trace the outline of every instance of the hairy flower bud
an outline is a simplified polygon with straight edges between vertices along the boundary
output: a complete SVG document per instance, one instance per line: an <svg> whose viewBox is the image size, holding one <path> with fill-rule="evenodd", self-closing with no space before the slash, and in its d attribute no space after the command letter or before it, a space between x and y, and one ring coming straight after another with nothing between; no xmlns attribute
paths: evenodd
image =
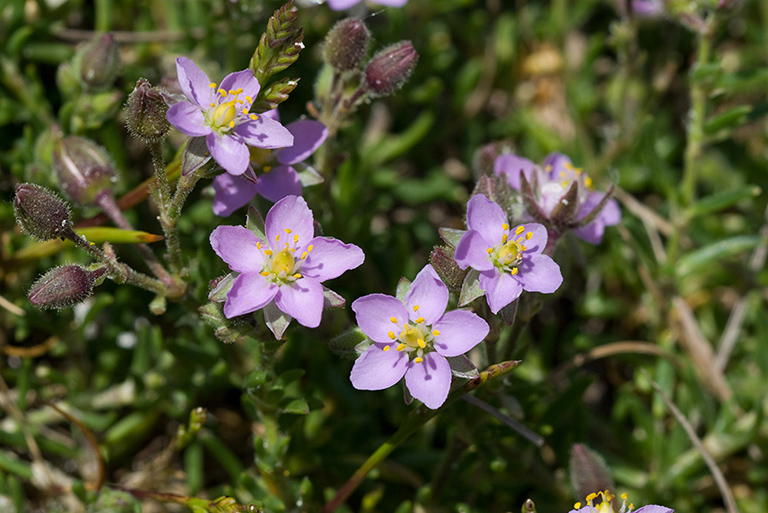
<svg viewBox="0 0 768 513"><path fill-rule="evenodd" d="M387 47L375 54L365 70L365 88L372 96L377 97L390 95L402 87L408 79L418 60L418 55L410 41L401 41Z"/></svg>
<svg viewBox="0 0 768 513"><path fill-rule="evenodd" d="M108 86L115 80L120 66L118 47L112 35L108 33L88 41L78 52L76 58L78 74L83 82L92 88L100 88Z"/></svg>
<svg viewBox="0 0 768 513"><path fill-rule="evenodd" d="M615 489L609 470L603 458L598 454L583 444L573 444L569 466L574 495L578 497L584 497L595 490L611 490Z"/></svg>
<svg viewBox="0 0 768 513"><path fill-rule="evenodd" d="M345 18L336 23L326 36L323 52L324 60L337 71L345 71L357 69L367 53L371 35L370 31L362 21L354 18Z"/></svg>
<svg viewBox="0 0 768 513"><path fill-rule="evenodd" d="M448 246L435 246L429 257L430 263L446 286L452 291L456 292L460 291L467 272L459 267L454 258L454 249Z"/></svg>
<svg viewBox="0 0 768 513"><path fill-rule="evenodd" d="M92 271L87 270L77 265L64 265L50 270L40 277L33 285L28 293L28 297L31 303L40 308L48 308L59 309L71 306L83 301L91 294L96 281L106 273L106 268L102 267Z"/></svg>
<svg viewBox="0 0 768 513"><path fill-rule="evenodd" d="M17 186L14 201L14 208L17 221L24 232L40 240L48 240L61 237L63 239L74 233L71 227L70 210L66 203L52 191L36 184L25 183Z"/></svg>
<svg viewBox="0 0 768 513"><path fill-rule="evenodd" d="M170 124L166 117L168 106L165 99L165 91L152 86L148 80L140 78L128 98L125 109L126 127L133 136L149 142L160 140L170 131Z"/></svg>
<svg viewBox="0 0 768 513"><path fill-rule="evenodd" d="M106 154L105 150L89 139L77 136L69 136L62 138L57 138L54 143L53 160L53 168L63 191L70 200L81 205L93 205L100 194L111 191L112 184L115 180L115 172Z"/></svg>

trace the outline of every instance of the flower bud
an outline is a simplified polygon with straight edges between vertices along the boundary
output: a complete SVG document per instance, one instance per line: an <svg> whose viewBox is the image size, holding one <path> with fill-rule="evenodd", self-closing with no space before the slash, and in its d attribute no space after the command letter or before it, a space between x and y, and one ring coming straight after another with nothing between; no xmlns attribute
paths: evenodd
<svg viewBox="0 0 768 513"><path fill-rule="evenodd" d="M144 78L140 78L128 98L125 109L126 127L133 136L149 142L161 140L170 130L170 124L167 120L166 115L168 108L165 98L165 92L158 88L154 87Z"/></svg>
<svg viewBox="0 0 768 513"><path fill-rule="evenodd" d="M53 159L53 170L57 176L63 192L72 201L81 205L93 205L100 194L111 191L112 184L116 179L114 170L106 154L105 150L87 138L76 136L68 136L63 138L57 138L54 144Z"/></svg>
<svg viewBox="0 0 768 513"><path fill-rule="evenodd" d="M90 41L80 48L75 58L76 68L81 80L88 86L92 88L100 88L108 86L116 79L120 64L118 46L111 34L107 33Z"/></svg>
<svg viewBox="0 0 768 513"><path fill-rule="evenodd" d="M61 237L63 239L74 233L71 227L70 211L68 205L57 195L53 191L38 185L26 183L17 186L14 201L14 208L17 221L24 232L40 240L48 240Z"/></svg>
<svg viewBox="0 0 768 513"><path fill-rule="evenodd" d="M605 462L601 456L583 444L574 444L572 448L570 463L570 472L574 495L578 497L584 497L595 490L613 490L614 487L610 472Z"/></svg>
<svg viewBox="0 0 768 513"><path fill-rule="evenodd" d="M467 271L460 268L454 258L454 250L447 246L436 246L430 254L429 261L441 279L450 291L457 292L461 290Z"/></svg>
<svg viewBox="0 0 768 513"><path fill-rule="evenodd" d="M324 60L337 71L345 71L357 69L367 52L371 35L370 31L362 21L354 18L345 18L336 23L326 36L323 51Z"/></svg>
<svg viewBox="0 0 768 513"><path fill-rule="evenodd" d="M106 267L102 267L92 271L87 270L77 265L64 265L50 270L39 278L31 288L28 295L30 302L40 308L48 308L59 309L72 306L85 300L91 293L96 282L106 274Z"/></svg>
<svg viewBox="0 0 768 513"><path fill-rule="evenodd" d="M383 49L376 54L365 69L365 79L364 84L366 89L372 96L377 97L390 95L403 86L408 79L418 60L418 55L410 41L401 41Z"/></svg>

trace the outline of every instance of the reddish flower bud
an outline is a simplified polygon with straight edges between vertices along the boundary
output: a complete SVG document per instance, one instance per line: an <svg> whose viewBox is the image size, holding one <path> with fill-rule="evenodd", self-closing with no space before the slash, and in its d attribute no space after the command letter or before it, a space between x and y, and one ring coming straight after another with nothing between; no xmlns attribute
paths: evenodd
<svg viewBox="0 0 768 513"><path fill-rule="evenodd" d="M14 208L17 221L24 232L40 240L48 240L61 237L63 239L74 233L71 227L70 211L68 205L57 195L53 191L38 185L26 183L17 186L14 201Z"/></svg>
<svg viewBox="0 0 768 513"><path fill-rule="evenodd" d="M574 444L572 448L570 463L570 472L573 489L575 496L580 497L584 497L596 490L614 490L614 485L608 468L603 458L598 454L583 444Z"/></svg>
<svg viewBox="0 0 768 513"><path fill-rule="evenodd" d="M364 84L366 89L372 96L377 97L390 95L403 86L408 79L418 60L418 55L410 41L401 41L383 49L376 54L365 69L365 79Z"/></svg>
<svg viewBox="0 0 768 513"><path fill-rule="evenodd" d="M66 265L51 269L37 280L28 293L28 297L31 303L40 308L50 308L59 309L71 306L83 301L90 295L97 280L106 274L106 268L102 267L92 271L87 270L77 265Z"/></svg>
<svg viewBox="0 0 768 513"><path fill-rule="evenodd" d="M454 258L454 249L447 246L436 246L431 253L429 259L430 263L449 290L456 292L460 291L465 278L467 274L467 270L463 270L459 267Z"/></svg>
<svg viewBox="0 0 768 513"><path fill-rule="evenodd" d="M354 18L345 18L336 23L326 36L323 52L324 60L337 71L345 71L357 69L367 53L371 35L370 31L362 21Z"/></svg>
<svg viewBox="0 0 768 513"><path fill-rule="evenodd" d="M107 192L111 193L112 184L116 179L114 170L108 158L105 150L90 140L79 136L69 136L62 138L57 138L54 143L53 160L53 169L57 176L63 192L72 201L80 205L93 205L100 194Z"/></svg>
<svg viewBox="0 0 768 513"><path fill-rule="evenodd" d="M144 140L148 142L160 140L170 131L170 124L166 117L168 106L165 97L166 93L161 89L154 87L144 78L140 78L128 98L125 109L126 127L133 136Z"/></svg>
<svg viewBox="0 0 768 513"><path fill-rule="evenodd" d="M115 80L119 70L120 62L117 45L112 35L107 33L88 42L79 50L75 58L76 66L79 75L82 81L92 88L100 88L108 86Z"/></svg>

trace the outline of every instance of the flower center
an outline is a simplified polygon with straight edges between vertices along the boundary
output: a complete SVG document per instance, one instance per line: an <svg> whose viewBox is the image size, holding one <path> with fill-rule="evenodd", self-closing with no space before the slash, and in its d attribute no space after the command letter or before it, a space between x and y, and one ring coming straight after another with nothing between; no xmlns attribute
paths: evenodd
<svg viewBox="0 0 768 513"><path fill-rule="evenodd" d="M286 228L283 235L277 235L273 244L267 249L262 249L262 243L257 241L257 249L261 250L264 257L264 267L260 274L273 283L280 285L289 284L303 277L299 272L304 262L313 249L313 244L308 246L297 256L297 249L300 248L299 243L299 235L293 234L291 229Z"/></svg>
<svg viewBox="0 0 768 513"><path fill-rule="evenodd" d="M422 363L424 355L434 350L434 341L440 334L439 330L430 329L430 326L424 324L426 320L422 317L418 317L414 322L407 320L401 324L396 317L391 317L390 320L395 326L403 326L398 336L394 331L388 331L388 337L394 342L399 341L396 347L396 351L400 352L405 351L415 363ZM387 344L382 350L388 351L392 348ZM418 312L419 304L413 307L414 312Z"/></svg>
<svg viewBox="0 0 768 513"><path fill-rule="evenodd" d="M522 260L523 252L528 249L523 243L528 240L530 240L533 235L531 231L525 232L525 227L521 224L512 233L508 225L505 222L502 226L504 231L502 235L501 242L494 247L487 248L489 259L494 265L498 269L503 272L509 272L515 276L518 272L518 267ZM509 235L513 235L512 239Z"/></svg>
<svg viewBox="0 0 768 513"><path fill-rule="evenodd" d="M254 99L249 96L245 95L243 100L240 96L243 92L242 88L228 91L217 87L216 83L212 83L208 86L216 92L209 105L210 108L205 113L207 124L215 131L219 133L229 133L238 124L248 119L256 120L259 116L248 113Z"/></svg>

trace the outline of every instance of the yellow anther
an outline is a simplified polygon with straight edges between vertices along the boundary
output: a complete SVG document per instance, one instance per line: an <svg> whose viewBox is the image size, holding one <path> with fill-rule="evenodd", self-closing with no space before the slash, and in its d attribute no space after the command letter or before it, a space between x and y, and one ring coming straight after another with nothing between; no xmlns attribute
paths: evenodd
<svg viewBox="0 0 768 513"><path fill-rule="evenodd" d="M415 312L419 310L419 305L414 305L413 307L413 311Z"/></svg>
<svg viewBox="0 0 768 513"><path fill-rule="evenodd" d="M384 352L385 350L385 352L390 350L390 345L386 345L383 349Z"/></svg>
<svg viewBox="0 0 768 513"><path fill-rule="evenodd" d="M521 225L517 227L515 231L515 234L518 235L522 234L525 230L525 229L524 225Z"/></svg>
<svg viewBox="0 0 768 513"><path fill-rule="evenodd" d="M217 84L215 83L210 83L209 86L211 88L216 88Z"/></svg>
<svg viewBox="0 0 768 513"><path fill-rule="evenodd" d="M229 122L229 126L230 128L234 128L235 126L235 121L233 120Z"/></svg>
<svg viewBox="0 0 768 513"><path fill-rule="evenodd" d="M492 254L493 252L493 248L487 248L487 250L486 250L488 254Z"/></svg>
<svg viewBox="0 0 768 513"><path fill-rule="evenodd" d="M261 243L259 242L258 241L256 245L257 249L261 249Z"/></svg>
<svg viewBox="0 0 768 513"><path fill-rule="evenodd" d="M247 102L251 103L253 102L253 98L250 96L246 95L245 97L247 101Z"/></svg>
<svg viewBox="0 0 768 513"><path fill-rule="evenodd" d="M288 251L292 252L290 253L295 253L296 251L296 249L294 248L289 248ZM287 244L286 242L286 246L287 248Z"/></svg>
<svg viewBox="0 0 768 513"><path fill-rule="evenodd" d="M273 168L270 166L263 166L262 168L263 172L267 173Z"/></svg>
<svg viewBox="0 0 768 513"><path fill-rule="evenodd" d="M586 501L589 503L595 499L596 499L597 495L598 494L593 492L588 495L587 494Z"/></svg>
<svg viewBox="0 0 768 513"><path fill-rule="evenodd" d="M292 233L292 230L288 228L285 228L284 231L287 235L288 234Z"/></svg>
<svg viewBox="0 0 768 513"><path fill-rule="evenodd" d="M255 120L259 119L257 118L259 117L255 114L251 114L249 115L250 119Z"/></svg>
<svg viewBox="0 0 768 513"><path fill-rule="evenodd" d="M247 108L243 108L242 111L243 115L248 115L248 110Z"/></svg>
<svg viewBox="0 0 768 513"><path fill-rule="evenodd" d="M530 240L532 238L533 234L532 232L527 232L525 235L525 239L528 240Z"/></svg>
<svg viewBox="0 0 768 513"><path fill-rule="evenodd" d="M294 242L297 243L299 239L299 238L298 234L295 234L294 237Z"/></svg>
<svg viewBox="0 0 768 513"><path fill-rule="evenodd" d="M416 357L414 360L414 362L418 364L418 363L422 363L423 362L423 358L419 357Z"/></svg>
<svg viewBox="0 0 768 513"><path fill-rule="evenodd" d="M567 161L564 165L565 168L571 170L575 169L575 168L572 163L568 162Z"/></svg>
<svg viewBox="0 0 768 513"><path fill-rule="evenodd" d="M517 267L513 267L511 271L512 276L513 275L517 275L518 273L519 272Z"/></svg>
<svg viewBox="0 0 768 513"><path fill-rule="evenodd" d="M418 324L425 322L425 319L423 317L419 317L414 321Z"/></svg>
<svg viewBox="0 0 768 513"><path fill-rule="evenodd" d="M577 510L579 510L581 508L581 504L580 502L576 502L574 505L574 509Z"/></svg>
<svg viewBox="0 0 768 513"><path fill-rule="evenodd" d="M567 174L566 173L565 171L562 171L558 174L562 177L565 178Z"/></svg>
<svg viewBox="0 0 768 513"><path fill-rule="evenodd" d="M505 232L502 236L502 243L506 243L507 239L508 241L508 236Z"/></svg>
<svg viewBox="0 0 768 513"><path fill-rule="evenodd" d="M394 317L390 317L390 321L395 324L397 324L397 318L393 316Z"/></svg>
<svg viewBox="0 0 768 513"><path fill-rule="evenodd" d="M436 329L432 331L432 335L436 337L440 335L440 331Z"/></svg>
<svg viewBox="0 0 768 513"><path fill-rule="evenodd" d="M422 339L418 339L417 342L418 346L423 349L424 348L426 347L426 344L424 340Z"/></svg>
<svg viewBox="0 0 768 513"><path fill-rule="evenodd" d="M302 260L306 259L306 258L308 254L305 250L300 257Z"/></svg>
<svg viewBox="0 0 768 513"><path fill-rule="evenodd" d="M552 170L553 169L552 165L547 165L545 168L546 171L548 172Z"/></svg>
<svg viewBox="0 0 768 513"><path fill-rule="evenodd" d="M219 88L217 92L222 96L226 96L228 92L221 88Z"/></svg>
<svg viewBox="0 0 768 513"><path fill-rule="evenodd" d="M293 276L294 278L299 279L302 277L300 273L295 273Z"/></svg>
<svg viewBox="0 0 768 513"><path fill-rule="evenodd" d="M309 245L307 249L307 251L311 252L313 249L313 245Z"/></svg>
<svg viewBox="0 0 768 513"><path fill-rule="evenodd" d="M524 245L520 245L521 251L526 251L528 248L525 246Z"/></svg>
<svg viewBox="0 0 768 513"><path fill-rule="evenodd" d="M620 495L621 499L626 500L628 498L628 494L626 493L624 493Z"/></svg>
<svg viewBox="0 0 768 513"><path fill-rule="evenodd" d="M259 273L261 274L261 275L265 277L269 275L269 272L267 271L263 271Z"/></svg>
<svg viewBox="0 0 768 513"><path fill-rule="evenodd" d="M230 90L227 92L231 95L235 96L237 95L237 91L235 90Z"/></svg>
<svg viewBox="0 0 768 513"><path fill-rule="evenodd" d="M388 333L388 337L393 340L397 337L393 331L389 331Z"/></svg>
<svg viewBox="0 0 768 513"><path fill-rule="evenodd" d="M279 242L280 238L280 235L279 234L275 236L277 237L275 238L276 242Z"/></svg>
<svg viewBox="0 0 768 513"><path fill-rule="evenodd" d="M243 89L242 88L238 88L236 91L237 94L239 94L243 93Z"/></svg>
<svg viewBox="0 0 768 513"><path fill-rule="evenodd" d="M209 104L211 108L215 107L217 105L213 102L212 102Z"/></svg>
<svg viewBox="0 0 768 513"><path fill-rule="evenodd" d="M273 253L274 252L270 249L265 250L264 252L267 256L271 256Z"/></svg>
<svg viewBox="0 0 768 513"><path fill-rule="evenodd" d="M406 344L402 343L401 343L397 346L396 350L400 352L404 350L406 348Z"/></svg>

